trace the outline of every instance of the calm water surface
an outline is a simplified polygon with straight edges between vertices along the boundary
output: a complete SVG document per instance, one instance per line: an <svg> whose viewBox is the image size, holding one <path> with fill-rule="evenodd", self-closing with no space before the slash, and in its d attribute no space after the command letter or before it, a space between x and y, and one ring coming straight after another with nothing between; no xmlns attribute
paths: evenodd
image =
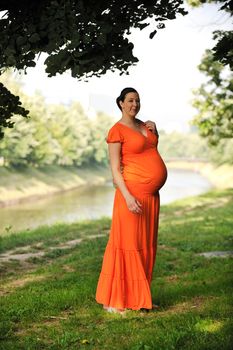
<svg viewBox="0 0 233 350"><path fill-rule="evenodd" d="M6 228L10 229L10 232L16 232L22 230L34 228L41 225L52 224L58 222L72 222L84 219L94 219L103 216L111 216L115 189L110 181L103 185L93 186L86 188L81 188L35 201L29 201L22 204L12 206L4 208L0 208L0 234L6 233ZM211 188L211 184L203 177L199 174L193 171L171 169L168 174L168 178L166 183L160 192L161 200L161 204L166 204L178 199L203 193L207 191Z"/></svg>

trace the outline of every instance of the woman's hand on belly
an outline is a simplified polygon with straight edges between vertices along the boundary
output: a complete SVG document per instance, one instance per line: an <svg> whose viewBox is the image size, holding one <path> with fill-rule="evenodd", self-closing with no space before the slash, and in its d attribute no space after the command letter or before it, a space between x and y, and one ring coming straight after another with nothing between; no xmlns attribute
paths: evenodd
<svg viewBox="0 0 233 350"><path fill-rule="evenodd" d="M141 208L142 204L132 195L129 195L125 197L126 203L128 208L132 213L136 213L140 214L142 213L142 209Z"/></svg>

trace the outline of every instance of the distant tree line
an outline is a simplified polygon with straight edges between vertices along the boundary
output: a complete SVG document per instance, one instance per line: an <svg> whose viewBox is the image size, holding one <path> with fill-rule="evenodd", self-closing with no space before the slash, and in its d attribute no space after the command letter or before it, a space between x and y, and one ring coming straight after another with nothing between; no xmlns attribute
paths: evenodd
<svg viewBox="0 0 233 350"><path fill-rule="evenodd" d="M173 158L178 159L187 159L194 160L207 161L215 163L220 165L226 163L233 164L233 139L221 140L218 145L214 146L209 145L208 140L199 136L197 130L193 130L192 132L186 133L175 132L167 133L160 131L159 144L159 151L165 160L169 160Z"/></svg>
<svg viewBox="0 0 233 350"><path fill-rule="evenodd" d="M112 123L111 118L99 112L94 120L90 120L84 112L79 103L74 103L68 107L57 105L45 105L43 97L38 95L30 99L31 119L26 119L18 116L14 118L15 122L14 129L5 129L5 136L0 143L0 155L4 160L4 164L10 166L17 166L21 165L34 166L42 166L55 164L65 166L75 165L80 166L87 164L99 163L103 164L107 164L107 149L105 139L105 133Z"/></svg>
<svg viewBox="0 0 233 350"><path fill-rule="evenodd" d="M79 103L75 102L68 106L47 104L44 98L40 93L30 96L23 94L20 88L20 82L15 80L9 72L4 77L4 82L13 91L19 95L24 104L30 111L30 118L24 118L18 115L12 117L14 121L14 128L5 128L4 132L5 136L0 142L0 157L2 157L4 165L9 166L42 166L55 164L65 166L75 165L79 166L96 163L106 164L108 158L105 137L106 130L114 123L112 118L100 112L96 114L96 119L90 120Z"/></svg>
<svg viewBox="0 0 233 350"><path fill-rule="evenodd" d="M47 165L76 166L91 166L95 164L106 166L109 162L108 149L105 139L109 129L115 122L112 117L99 112L93 120L89 118L82 107L78 102L74 102L68 106L48 104L40 93L37 93L33 96L28 96L22 93L21 85L18 78L9 73L4 76L4 83L13 91L19 95L25 106L31 110L30 118L24 118L18 115L13 116L15 124L13 128L4 128L5 137L0 141L0 156L5 166L30 166L41 167ZM165 161L172 158L187 159L201 159L207 161L213 161L219 163L233 163L233 139L221 140L216 147L210 147L206 139L201 138L193 126L193 132L186 134L177 132L167 133L160 130L159 145L159 150Z"/></svg>

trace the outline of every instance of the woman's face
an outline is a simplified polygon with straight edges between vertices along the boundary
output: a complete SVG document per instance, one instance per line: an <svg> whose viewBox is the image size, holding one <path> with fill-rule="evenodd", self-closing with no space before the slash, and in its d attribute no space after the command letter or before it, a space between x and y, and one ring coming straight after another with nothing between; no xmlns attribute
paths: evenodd
<svg viewBox="0 0 233 350"><path fill-rule="evenodd" d="M136 116L140 109L140 99L138 93L132 92L126 94L124 101L120 101L120 103L122 110L123 113L130 116Z"/></svg>

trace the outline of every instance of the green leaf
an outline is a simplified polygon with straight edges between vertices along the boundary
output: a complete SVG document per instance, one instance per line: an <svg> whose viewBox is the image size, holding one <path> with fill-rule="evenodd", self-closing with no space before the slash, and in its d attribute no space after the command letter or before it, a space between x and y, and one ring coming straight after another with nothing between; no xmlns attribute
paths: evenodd
<svg viewBox="0 0 233 350"><path fill-rule="evenodd" d="M26 43L27 41L28 40L24 37L20 36L16 38L16 44L19 48L20 47Z"/></svg>
<svg viewBox="0 0 233 350"><path fill-rule="evenodd" d="M102 34L98 36L96 40L98 43L98 44L103 45L107 44L106 43L106 35L104 34Z"/></svg>
<svg viewBox="0 0 233 350"><path fill-rule="evenodd" d="M157 30L154 30L154 31L150 33L149 38L152 39L153 39L153 38L157 32Z"/></svg>
<svg viewBox="0 0 233 350"><path fill-rule="evenodd" d="M40 39L40 35L39 37L38 33L34 33L30 36L29 41L29 42L34 43L38 42Z"/></svg>
<svg viewBox="0 0 233 350"><path fill-rule="evenodd" d="M36 65L37 64L33 61L29 61L28 63L27 61L27 66L30 67L35 67Z"/></svg>

